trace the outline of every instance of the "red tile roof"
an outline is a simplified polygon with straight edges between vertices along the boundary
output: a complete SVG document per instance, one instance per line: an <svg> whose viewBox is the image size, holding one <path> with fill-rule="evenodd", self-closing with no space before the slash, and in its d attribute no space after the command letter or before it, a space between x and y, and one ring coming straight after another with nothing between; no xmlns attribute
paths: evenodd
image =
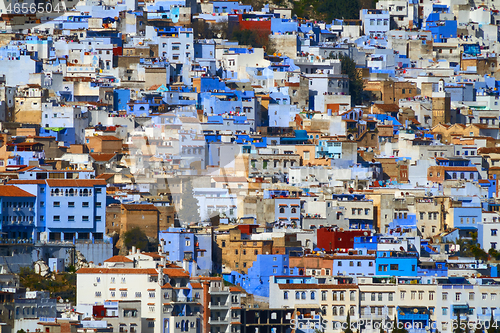
<svg viewBox="0 0 500 333"><path fill-rule="evenodd" d="M15 186L9 185L3 185L1 186L0 187L0 197L34 197L36 196Z"/></svg>
<svg viewBox="0 0 500 333"><path fill-rule="evenodd" d="M12 185L21 184L46 184L50 187L85 187L102 186L106 186L106 182L101 179L49 179L45 180L12 180L7 183Z"/></svg>
<svg viewBox="0 0 500 333"><path fill-rule="evenodd" d="M77 271L77 274L141 274L158 275L158 273L156 269L149 268L145 269L137 268L82 268Z"/></svg>
<svg viewBox="0 0 500 333"><path fill-rule="evenodd" d="M189 277L189 273L181 269L178 269L164 268L162 272L170 277Z"/></svg>
<svg viewBox="0 0 500 333"><path fill-rule="evenodd" d="M111 160L114 156L115 158L115 154L111 153L91 153L89 154L95 161L100 162L105 162Z"/></svg>
<svg viewBox="0 0 500 333"><path fill-rule="evenodd" d="M127 210L132 211L158 211L158 209L152 204L122 204L122 207Z"/></svg>
<svg viewBox="0 0 500 333"><path fill-rule="evenodd" d="M202 288L202 284L197 282L192 282L190 283L192 288L195 289L200 289Z"/></svg>
<svg viewBox="0 0 500 333"><path fill-rule="evenodd" d="M103 135L101 136L96 136L93 138L97 138L102 140L103 141L121 141L123 140L114 136ZM92 137L87 137L90 138Z"/></svg>
<svg viewBox="0 0 500 333"><path fill-rule="evenodd" d="M48 186L51 187L90 187L102 185L100 186L106 186L106 182L104 180L98 179L79 179L75 180L67 179L47 179L46 181Z"/></svg>
<svg viewBox="0 0 500 333"><path fill-rule="evenodd" d="M124 256L118 255L117 255L103 261L106 262L132 262L134 261Z"/></svg>

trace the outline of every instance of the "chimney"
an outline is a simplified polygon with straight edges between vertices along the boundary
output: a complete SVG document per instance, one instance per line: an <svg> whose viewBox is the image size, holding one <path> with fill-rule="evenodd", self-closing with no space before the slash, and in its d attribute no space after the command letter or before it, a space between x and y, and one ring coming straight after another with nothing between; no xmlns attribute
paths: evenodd
<svg viewBox="0 0 500 333"><path fill-rule="evenodd" d="M135 254L136 252L136 246L132 246L131 254Z"/></svg>
<svg viewBox="0 0 500 333"><path fill-rule="evenodd" d="M193 260L192 262L191 277L196 277L197 275L197 265L196 261Z"/></svg>
<svg viewBox="0 0 500 333"><path fill-rule="evenodd" d="M189 272L189 261L188 261L184 259L183 262L183 269L188 272Z"/></svg>

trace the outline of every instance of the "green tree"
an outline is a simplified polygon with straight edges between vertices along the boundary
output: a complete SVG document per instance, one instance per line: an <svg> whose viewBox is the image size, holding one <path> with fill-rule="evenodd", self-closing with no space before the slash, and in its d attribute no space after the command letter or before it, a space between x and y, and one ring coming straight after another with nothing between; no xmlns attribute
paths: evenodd
<svg viewBox="0 0 500 333"><path fill-rule="evenodd" d="M358 105L362 103L363 99L363 93L364 83L362 78L360 74L356 68L356 64L353 59L346 55L341 54L339 58L341 62L341 73L348 76L349 86L349 92L351 96L351 105Z"/></svg>
<svg viewBox="0 0 500 333"><path fill-rule="evenodd" d="M359 19L359 13L361 8L359 0L326 0L318 2L318 5L316 9L316 13L321 13L324 19L328 22L330 22L334 19Z"/></svg>
<svg viewBox="0 0 500 333"><path fill-rule="evenodd" d="M487 333L497 333L499 331L493 316L493 312L491 315L491 318L487 329Z"/></svg>
<svg viewBox="0 0 500 333"><path fill-rule="evenodd" d="M344 333L353 333L353 332L350 326L351 326L350 316L349 312L348 312L346 320L347 327L344 331Z"/></svg>
<svg viewBox="0 0 500 333"><path fill-rule="evenodd" d="M139 249L148 250L148 245L149 243L148 238L142 229L138 227L136 227L128 231L123 234L123 243L127 249L131 249L133 245L134 246Z"/></svg>
<svg viewBox="0 0 500 333"><path fill-rule="evenodd" d="M199 208L198 201L193 195L193 189L190 178L189 180L183 181L183 189L181 195L181 200L182 208L178 212L178 216L180 221L186 223L196 222L200 222Z"/></svg>
<svg viewBox="0 0 500 333"><path fill-rule="evenodd" d="M25 333L27 332L23 329L21 329L16 332L17 333Z"/></svg>

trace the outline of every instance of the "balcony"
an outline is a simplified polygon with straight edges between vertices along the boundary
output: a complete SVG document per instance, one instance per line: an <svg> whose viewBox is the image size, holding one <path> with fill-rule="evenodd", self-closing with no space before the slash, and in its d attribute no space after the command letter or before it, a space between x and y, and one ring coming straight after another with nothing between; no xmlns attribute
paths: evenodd
<svg viewBox="0 0 500 333"><path fill-rule="evenodd" d="M230 321L230 318L228 317L213 317L215 318L210 317L209 320L209 324L212 325L229 325Z"/></svg>
<svg viewBox="0 0 500 333"><path fill-rule="evenodd" d="M210 309L228 309L229 307L229 303L219 302L213 302L215 303L210 303Z"/></svg>

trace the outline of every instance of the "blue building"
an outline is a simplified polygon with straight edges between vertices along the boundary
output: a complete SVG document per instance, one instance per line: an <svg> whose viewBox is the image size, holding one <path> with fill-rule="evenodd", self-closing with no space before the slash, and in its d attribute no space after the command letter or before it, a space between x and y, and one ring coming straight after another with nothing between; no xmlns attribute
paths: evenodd
<svg viewBox="0 0 500 333"><path fill-rule="evenodd" d="M15 185L27 192L36 196L36 203L33 208L35 216L33 236L33 241L86 241L103 240L104 236L106 220L106 184L105 180L87 179L43 179L38 180L11 180L8 185Z"/></svg>
<svg viewBox="0 0 500 333"><path fill-rule="evenodd" d="M424 329L418 329L418 327L426 328L429 324L430 318L430 310L426 307L412 307L398 306L396 311L397 315L397 320L400 326L407 327L412 327L409 329L409 333L415 333L425 331Z"/></svg>
<svg viewBox="0 0 500 333"><path fill-rule="evenodd" d="M417 276L417 272L418 258L417 253L411 252L387 251L377 251L376 262L376 275L381 276Z"/></svg>
<svg viewBox="0 0 500 333"><path fill-rule="evenodd" d="M33 239L35 222L35 215L34 208L36 201L36 196L15 186L6 185L4 186L0 186L0 205L1 209L0 216L1 221L0 230L2 233L2 238L15 239Z"/></svg>
<svg viewBox="0 0 500 333"><path fill-rule="evenodd" d="M209 275L212 271L212 239L211 234L196 234L188 231L184 228L174 228L172 227L159 233L159 238L163 245L163 250L166 254L167 259L174 262L181 262L188 261L191 273L196 272L202 275ZM196 263L196 267L192 266Z"/></svg>
<svg viewBox="0 0 500 333"><path fill-rule="evenodd" d="M242 274L233 270L230 274L224 274L224 280L225 280L233 284L239 285L251 294L264 297L269 297L269 285L270 277L272 276L289 275L289 255L268 255L260 254L252 266L248 268L248 274Z"/></svg>

